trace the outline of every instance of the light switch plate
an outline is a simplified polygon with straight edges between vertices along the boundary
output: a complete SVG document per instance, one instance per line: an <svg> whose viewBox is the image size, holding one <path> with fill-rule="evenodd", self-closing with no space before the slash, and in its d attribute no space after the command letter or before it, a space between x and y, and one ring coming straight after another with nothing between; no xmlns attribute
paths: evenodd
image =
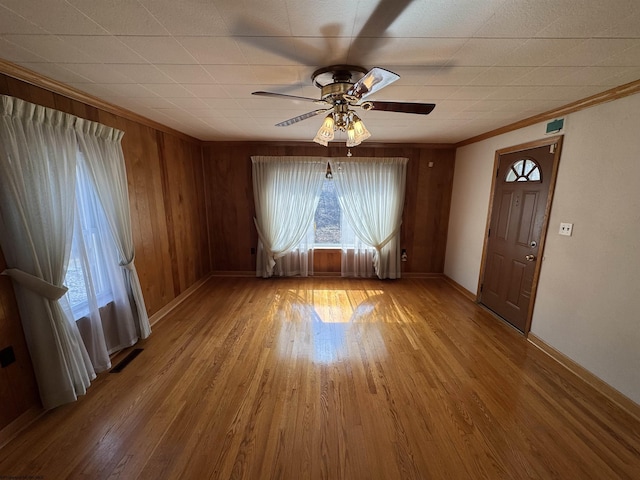
<svg viewBox="0 0 640 480"><path fill-rule="evenodd" d="M572 223L561 223L560 225L559 234L561 235L570 236L572 235L572 231L573 225Z"/></svg>

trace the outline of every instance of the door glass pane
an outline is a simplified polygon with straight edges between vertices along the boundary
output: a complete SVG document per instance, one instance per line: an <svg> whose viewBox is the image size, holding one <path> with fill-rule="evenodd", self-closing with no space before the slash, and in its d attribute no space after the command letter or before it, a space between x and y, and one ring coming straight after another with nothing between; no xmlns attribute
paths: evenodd
<svg viewBox="0 0 640 480"><path fill-rule="evenodd" d="M510 167L505 177L505 182L509 183L514 182L537 182L541 181L540 169L537 163L531 159L520 159L513 163Z"/></svg>

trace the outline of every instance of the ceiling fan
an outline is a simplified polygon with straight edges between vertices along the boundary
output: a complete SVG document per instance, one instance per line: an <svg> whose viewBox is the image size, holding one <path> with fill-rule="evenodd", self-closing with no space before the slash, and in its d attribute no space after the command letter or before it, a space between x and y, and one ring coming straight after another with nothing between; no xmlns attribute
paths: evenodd
<svg viewBox="0 0 640 480"><path fill-rule="evenodd" d="M399 79L399 75L383 68L377 67L368 70L360 66L347 64L333 64L316 70L311 77L312 81L321 91L320 98L313 98L261 91L253 92L253 95L282 98L315 103L323 107L278 123L276 126L288 126L321 114L328 114L313 141L327 146L329 141L333 140L335 131L347 132L347 147L356 146L371 135L356 113L354 109L408 113L424 115L429 114L436 106L432 103L421 103L378 101L364 100L369 96ZM305 66L311 57L321 64L326 53L335 51L330 38L338 35L340 28L335 25L327 25L325 30L328 34L326 48L318 51L306 45L299 43L293 49L290 43L278 41L287 37L286 33L279 31L274 27L266 28L259 22L250 22L243 20L236 27L240 40L252 43L259 48L265 48L260 41L260 37L269 36L272 40L270 48L280 55ZM383 35L394 22L415 0L379 0L376 6L349 47L348 55L363 59L375 52L376 48L387 40ZM242 32L253 32L253 35L246 35Z"/></svg>
<svg viewBox="0 0 640 480"><path fill-rule="evenodd" d="M367 97L399 79L399 75L380 67L375 67L370 70L355 65L333 65L316 70L311 77L314 85L321 89L320 99L261 91L252 92L253 95L282 98L299 101L312 102L325 107L297 116L276 124L276 126L288 126L318 115L328 113L314 140L327 147L329 141L333 140L335 131L347 132L347 147L353 147L370 137L370 134L356 113L354 108L361 108L366 111L373 110L418 114L423 115L429 114L436 106L432 103L394 102L386 101L362 101Z"/></svg>

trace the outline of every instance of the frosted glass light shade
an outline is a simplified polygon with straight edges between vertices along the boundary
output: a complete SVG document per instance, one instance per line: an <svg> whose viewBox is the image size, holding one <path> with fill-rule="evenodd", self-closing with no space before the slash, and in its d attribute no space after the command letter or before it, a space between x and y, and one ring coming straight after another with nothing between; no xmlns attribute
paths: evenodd
<svg viewBox="0 0 640 480"><path fill-rule="evenodd" d="M355 131L353 123L350 123L348 127L346 132L347 134L346 147L354 147L358 145L358 143L356 143Z"/></svg>
<svg viewBox="0 0 640 480"><path fill-rule="evenodd" d="M333 114L330 113L324 120L322 125L318 131L313 141L320 144L324 146L328 146L328 142L334 139L334 130L335 124Z"/></svg>
<svg viewBox="0 0 640 480"><path fill-rule="evenodd" d="M369 138L371 134L367 129L364 124L358 116L354 114L354 119L353 124L354 134L356 145L360 144L363 141Z"/></svg>

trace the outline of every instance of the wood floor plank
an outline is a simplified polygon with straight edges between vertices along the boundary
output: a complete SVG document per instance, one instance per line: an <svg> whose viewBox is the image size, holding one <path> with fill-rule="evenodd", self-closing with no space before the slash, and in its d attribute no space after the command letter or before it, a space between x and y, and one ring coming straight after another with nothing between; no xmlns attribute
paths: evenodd
<svg viewBox="0 0 640 480"><path fill-rule="evenodd" d="M470 301L442 279L408 279L389 281L324 278L291 279L213 278L155 327L153 336L137 345L145 350L119 374L101 374L81 400L49 412L0 451L0 476L39 476L46 479L423 479L638 479L640 470L640 423L526 341L522 336Z"/></svg>

